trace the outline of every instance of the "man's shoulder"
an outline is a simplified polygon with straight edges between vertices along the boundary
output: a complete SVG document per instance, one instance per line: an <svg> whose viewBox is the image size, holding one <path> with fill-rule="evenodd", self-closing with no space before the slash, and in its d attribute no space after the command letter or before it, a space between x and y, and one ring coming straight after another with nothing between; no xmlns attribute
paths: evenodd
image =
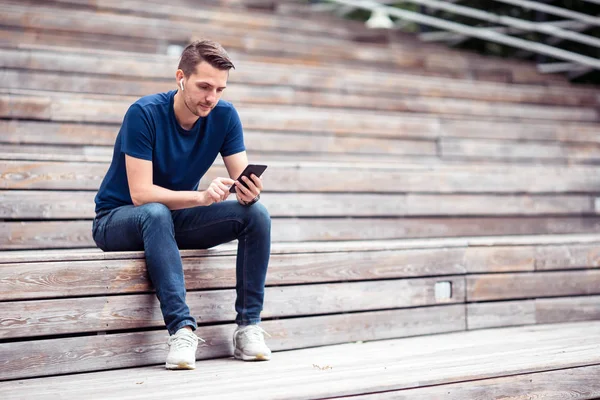
<svg viewBox="0 0 600 400"><path fill-rule="evenodd" d="M158 107L168 107L170 103L174 91L169 91L171 92L158 93L150 95L144 96L137 100L134 104L144 109L150 109Z"/></svg>

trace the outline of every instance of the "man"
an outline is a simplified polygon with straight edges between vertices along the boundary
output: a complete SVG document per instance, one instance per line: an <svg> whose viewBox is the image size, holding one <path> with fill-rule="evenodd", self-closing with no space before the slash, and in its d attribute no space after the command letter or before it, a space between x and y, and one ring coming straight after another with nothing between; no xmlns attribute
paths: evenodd
<svg viewBox="0 0 600 400"><path fill-rule="evenodd" d="M231 178L237 178L248 164L240 120L234 106L219 99L225 89L230 69L234 67L226 52L218 43L205 40L192 43L183 51L176 75L177 90L143 97L128 109L115 143L112 162L96 196L96 217L93 224L93 238L102 251L119 251L144 250L148 272L155 289L170 337L168 343L170 348L166 363L166 369L194 369L198 338L193 332L198 327L186 303L183 269L179 249L202 249L238 239L236 270L236 328L233 339L236 358L244 360L269 360L271 353L264 341L264 332L258 325L263 304L265 279L270 253L270 216L259 200L263 185L259 177L244 178L248 188ZM198 191L198 182L212 164L220 152L230 178L216 177L205 191ZM230 185L235 185L237 201L226 201Z"/></svg>

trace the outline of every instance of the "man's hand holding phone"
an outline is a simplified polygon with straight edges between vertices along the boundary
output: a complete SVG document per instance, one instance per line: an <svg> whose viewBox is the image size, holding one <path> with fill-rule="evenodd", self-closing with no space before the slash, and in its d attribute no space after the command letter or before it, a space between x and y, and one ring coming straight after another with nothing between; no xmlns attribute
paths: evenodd
<svg viewBox="0 0 600 400"><path fill-rule="evenodd" d="M263 185L260 176L267 167L264 165L255 165L251 164L244 170L238 179L230 189L231 192L236 192L238 201L239 202L244 205L250 205L255 203L261 197L259 196L263 189Z"/></svg>

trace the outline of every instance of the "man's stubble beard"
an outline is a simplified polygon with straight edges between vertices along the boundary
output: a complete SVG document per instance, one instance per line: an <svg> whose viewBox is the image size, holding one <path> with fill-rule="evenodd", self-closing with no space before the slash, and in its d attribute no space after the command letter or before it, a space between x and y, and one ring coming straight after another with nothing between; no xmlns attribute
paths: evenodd
<svg viewBox="0 0 600 400"><path fill-rule="evenodd" d="M198 117L206 117L211 112L214 107L211 107L207 110L205 115L200 114L197 110L197 108L190 107L187 101L185 94L183 96L184 103L188 109L191 113Z"/></svg>

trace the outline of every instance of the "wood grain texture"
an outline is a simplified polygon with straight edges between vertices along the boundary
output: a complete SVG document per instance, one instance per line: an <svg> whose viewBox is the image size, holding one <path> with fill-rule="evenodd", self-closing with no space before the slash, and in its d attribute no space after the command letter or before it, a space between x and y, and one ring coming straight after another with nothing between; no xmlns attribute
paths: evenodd
<svg viewBox="0 0 600 400"><path fill-rule="evenodd" d="M600 320L600 296L583 296L583 297L548 299L535 299L536 315L536 323L548 323L568 322L577 321L593 321Z"/></svg>
<svg viewBox="0 0 600 400"><path fill-rule="evenodd" d="M236 63L237 69L231 73L229 81L233 84L275 85L343 91L352 94L391 95L418 95L432 97L443 97L500 102L546 104L577 106L595 106L598 102L594 90L588 88L506 84L430 76L426 80L404 71L371 71L367 74L361 69L345 69L330 65L321 67L305 65L301 69L292 64L284 68L276 64L243 60ZM71 49L58 49L49 47L40 51L33 51L26 49L0 49L2 66L13 69L16 74L27 74L24 70L72 72L87 74L92 70L97 73L109 75L115 78L126 78L133 85L148 85L148 80L143 81L139 78L152 78L154 82L171 80L173 61L169 56L122 52L109 52L96 49L87 49L86 53L76 52ZM100 66L97 61L100 57L106 60ZM119 93L120 87L115 87L113 93ZM135 93L134 89L124 94ZM104 90L99 85L96 90Z"/></svg>
<svg viewBox="0 0 600 400"><path fill-rule="evenodd" d="M519 301L508 301L485 303L475 303L467 304L467 326L469 330L477 329L527 325L531 325L537 323L536 314L536 300L521 300ZM566 322L564 321L555 321L558 322Z"/></svg>
<svg viewBox="0 0 600 400"><path fill-rule="evenodd" d="M479 195L442 195L412 194L406 195L384 194L355 194L269 193L266 189L260 199L273 217L376 217L399 216L443 216L462 215L466 216L537 215L570 215L595 214L592 197L574 195L564 196L520 195L501 196ZM95 192L10 191L0 190L0 217L7 220L16 219L93 219L95 206L94 202Z"/></svg>
<svg viewBox="0 0 600 400"><path fill-rule="evenodd" d="M455 115L449 114L443 119L423 113L364 110L360 114L350 113L345 109L341 109L295 105L273 105L268 107L250 102L237 102L236 106L240 111L240 117L245 129L269 131L287 131L323 133L384 137L398 139L402 138L420 140L437 138L444 135L442 125L452 119L460 121L465 125L475 122L479 122L476 126L482 127L484 121L497 123L496 129L503 127L507 129L515 124L503 118L496 118L492 115L482 116ZM0 116L29 119L38 119L62 123L72 122L85 123L120 124L127 108L139 98L135 96L115 96L111 95L47 92L42 96L34 90L3 88L0 97ZM531 130L541 129L557 136L562 128L541 124L534 120L522 120L521 126ZM571 123L570 130L592 130L590 135L597 136L597 130L592 123ZM51 105L40 108L39 103L45 104L51 101Z"/></svg>
<svg viewBox="0 0 600 400"><path fill-rule="evenodd" d="M504 160L523 159L521 160L536 159L562 159L567 160L594 161L600 159L600 145L591 143L585 144L579 143L575 144L534 142L528 143L519 143L503 141L495 141L472 139L447 139L443 138L440 143L441 158L454 157L480 159L487 159L491 158Z"/></svg>
<svg viewBox="0 0 600 400"><path fill-rule="evenodd" d="M271 161L264 159L270 167L264 175L265 188L276 188L281 191L308 192L368 192L391 193L397 192L444 193L552 193L556 194L573 192L593 194L600 183L600 173L597 168L589 166L513 166L477 165L423 165L418 164L398 165L363 163L299 162ZM45 161L22 161L0 160L0 189L97 190L109 167L109 163L96 163ZM201 180L200 187L206 187L217 176L228 176L222 163L216 163Z"/></svg>
<svg viewBox="0 0 600 400"><path fill-rule="evenodd" d="M432 238L474 236L555 234L582 233L594 234L600 230L600 218L592 217L506 217L498 218L484 217L462 218L437 218L422 217L418 218L294 218L272 218L272 241L278 242L337 241L362 240L383 240L417 238ZM95 247L91 234L92 220L63 222L57 221L33 222L5 222L0 225L0 250L75 248Z"/></svg>
<svg viewBox="0 0 600 400"><path fill-rule="evenodd" d="M534 119L549 121L565 121L594 122L598 121L598 114L594 108L581 108L546 105L541 106L528 104L513 105L500 102L488 102L484 100L454 99L439 99L415 95L402 97L397 94L381 102L381 93L376 97L372 94L357 94L325 92L322 88L315 88L319 94L305 89L276 86L264 86L257 93L256 86L240 83L229 86L222 99L235 103L274 105L297 105L353 109L410 112L439 115L451 114L501 118ZM0 85L5 88L107 94L114 95L141 96L148 93L163 92L174 89L171 80L152 81L141 79L70 75L65 76L61 73L15 70L9 70L0 75Z"/></svg>
<svg viewBox="0 0 600 400"><path fill-rule="evenodd" d="M543 298L529 300L501 301L486 303L472 303L467 305L467 321L468 329L494 328L506 326L561 323L581 321L594 321L600 319L600 296L577 296L577 297Z"/></svg>
<svg viewBox="0 0 600 400"><path fill-rule="evenodd" d="M498 399L507 400L519 400L525 398L531 398L549 400L571 399L576 400L592 400L600 397L600 388L597 377L600 373L600 366L594 365L581 367L495 378L460 383L446 384L434 387L426 387L381 393L339 398L347 400L428 400L434 398L443 398L447 400L461 400L465 399L478 400Z"/></svg>
<svg viewBox="0 0 600 400"><path fill-rule="evenodd" d="M180 375L165 373L162 366L82 375L88 385L74 385L72 376L27 380L29 393L44 396L60 394L81 398L89 394L98 398L109 398L115 387L119 387L119 398L158 398L165 395L163 388L168 387L170 394L177 395L199 391L206 397L226 396L233 399L273 399L277 398L310 399L408 389L427 388L454 383L476 382L481 380L598 365L598 322L594 323L555 325L532 328L510 328L469 332L457 332L427 337L407 338L369 343L357 343L277 353L269 363L246 364L227 360L210 360L199 363L199 371L189 373L189 378L183 380ZM264 375L272 377L279 383L257 393L253 388ZM15 393L22 381L6 382L1 393ZM226 383L236 380L235 388Z"/></svg>
<svg viewBox="0 0 600 400"><path fill-rule="evenodd" d="M453 249L441 248L422 250L412 250L356 251L360 247L357 243L355 251L324 253L278 254L276 249L271 255L267 279L267 286L310 283L418 277L423 276L442 276L464 273L462 260L464 252L462 248ZM112 260L68 261L0 264L0 301L99 295L145 293L152 289L146 273L145 261L141 259L118 259ZM235 288L235 256L184 257L182 257L187 290L226 288Z"/></svg>
<svg viewBox="0 0 600 400"><path fill-rule="evenodd" d="M480 301L527 298L600 294L600 271L596 270L557 272L513 273L481 275L471 275L467 277L467 301Z"/></svg>
<svg viewBox="0 0 600 400"><path fill-rule="evenodd" d="M265 288L265 304L261 317L266 319L275 318L389 309L419 307L464 302L464 277L449 276L441 278L419 278L411 279L295 286ZM0 303L0 339L71 334L77 333L165 327L158 301L154 294L146 294L54 300L42 300L7 302ZM235 289L209 291L188 291L186 301L198 323L233 322L236 315L234 309ZM452 297L447 299L436 299L434 289L436 282L450 282L452 289Z"/></svg>
<svg viewBox="0 0 600 400"><path fill-rule="evenodd" d="M167 352L167 335L164 330L147 332L85 336L24 342L0 343L0 380L119 368L163 363ZM450 305L412 309L345 314L329 316L266 321L261 325L273 336L267 340L271 349L277 351L350 342L360 340L375 340L464 330L464 306ZM199 333L207 342L199 346L197 353L198 360L232 355L231 336L235 326L227 324L201 328Z"/></svg>

